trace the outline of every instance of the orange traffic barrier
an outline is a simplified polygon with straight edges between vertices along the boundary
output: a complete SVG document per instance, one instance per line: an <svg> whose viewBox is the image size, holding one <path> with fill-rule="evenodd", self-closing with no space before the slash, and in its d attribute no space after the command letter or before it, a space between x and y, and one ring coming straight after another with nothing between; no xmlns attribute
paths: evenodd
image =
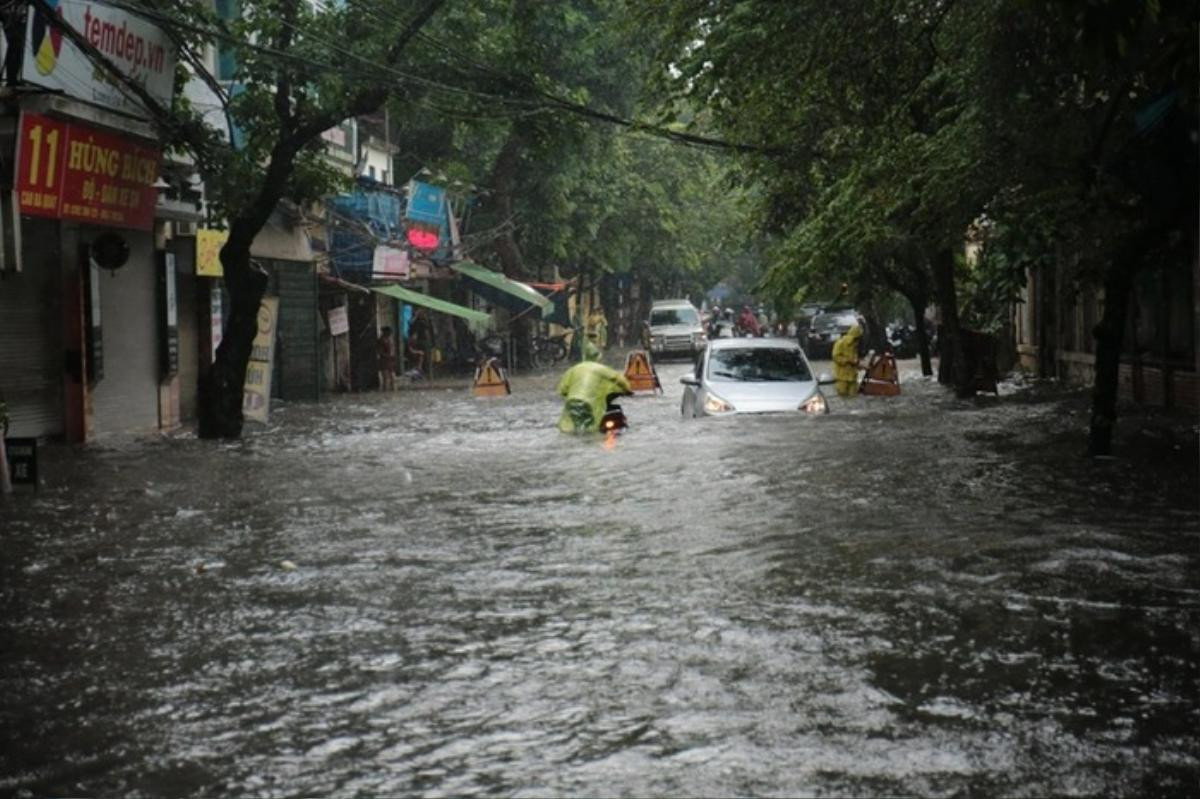
<svg viewBox="0 0 1200 799"><path fill-rule="evenodd" d="M474 396L506 396L512 393L508 380L497 358L491 358L476 368L472 390Z"/></svg>
<svg viewBox="0 0 1200 799"><path fill-rule="evenodd" d="M628 354L624 374L629 381L634 392L645 391L662 391L662 387L656 372L653 367L648 354L641 350L634 350Z"/></svg>
<svg viewBox="0 0 1200 799"><path fill-rule="evenodd" d="M894 355L889 351L872 357L861 383L860 390L862 394L871 395L889 396L900 395L900 389L897 366Z"/></svg>

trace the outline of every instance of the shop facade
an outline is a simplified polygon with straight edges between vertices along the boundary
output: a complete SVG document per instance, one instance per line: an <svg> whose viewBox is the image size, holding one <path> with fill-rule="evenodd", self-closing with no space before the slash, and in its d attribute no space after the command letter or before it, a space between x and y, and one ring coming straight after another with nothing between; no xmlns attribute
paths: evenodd
<svg viewBox="0 0 1200 799"><path fill-rule="evenodd" d="M10 436L88 441L108 434L154 431L179 414L163 387L179 360L175 261L165 248L169 224L157 216L162 150L144 109L66 38L52 51L42 46L61 24L80 29L83 13L98 24L116 26L140 44L148 55L136 78L148 94L169 107L173 95L175 48L164 32L134 14L101 4L63 4L57 21L44 20L37 9L28 9L23 54L6 62L19 68L20 98L0 120L0 178L6 190L0 193L0 392L9 412ZM126 66L115 57L108 64L118 69Z"/></svg>

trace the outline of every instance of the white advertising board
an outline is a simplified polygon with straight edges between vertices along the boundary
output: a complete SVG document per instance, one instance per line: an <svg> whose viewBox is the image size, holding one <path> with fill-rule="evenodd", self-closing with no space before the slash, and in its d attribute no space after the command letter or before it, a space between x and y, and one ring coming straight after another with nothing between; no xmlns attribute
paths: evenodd
<svg viewBox="0 0 1200 799"><path fill-rule="evenodd" d="M150 96L169 109L173 98L176 49L166 33L142 17L91 0L48 0L64 23L76 31L124 74L139 84ZM28 16L21 77L26 81L79 99L142 116L149 115L142 103L118 80L92 61L64 34L48 22L39 9L30 7Z"/></svg>
<svg viewBox="0 0 1200 799"><path fill-rule="evenodd" d="M349 332L349 325L348 320L347 309L344 305L331 308L328 312L328 322L329 332L331 336L336 336L345 334Z"/></svg>
<svg viewBox="0 0 1200 799"><path fill-rule="evenodd" d="M373 255L373 267L372 271L374 276L390 276L405 279L409 278L409 259L406 251L384 245L380 245L375 248Z"/></svg>

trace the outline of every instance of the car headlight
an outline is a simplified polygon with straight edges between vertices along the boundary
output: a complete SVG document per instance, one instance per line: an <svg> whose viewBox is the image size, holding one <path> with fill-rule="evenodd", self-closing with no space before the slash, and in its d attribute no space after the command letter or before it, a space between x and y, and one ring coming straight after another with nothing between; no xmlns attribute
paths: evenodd
<svg viewBox="0 0 1200 799"><path fill-rule="evenodd" d="M692 335L692 341L693 345L700 345L706 341L706 335L702 332L694 332Z"/></svg>
<svg viewBox="0 0 1200 799"><path fill-rule="evenodd" d="M828 412L827 404L822 394L817 393L806 401L800 406L800 410L810 414L823 414Z"/></svg>
<svg viewBox="0 0 1200 799"><path fill-rule="evenodd" d="M735 409L731 404L712 394L708 394L704 403L704 410L708 413L718 414L731 412Z"/></svg>

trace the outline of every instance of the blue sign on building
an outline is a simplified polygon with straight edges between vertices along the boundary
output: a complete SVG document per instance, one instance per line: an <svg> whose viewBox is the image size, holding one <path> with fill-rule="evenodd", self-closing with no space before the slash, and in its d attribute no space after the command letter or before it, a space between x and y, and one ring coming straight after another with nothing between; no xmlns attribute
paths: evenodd
<svg viewBox="0 0 1200 799"><path fill-rule="evenodd" d="M411 221L433 226L439 227L443 224L445 217L445 192L443 188L417 181L411 181L405 218Z"/></svg>

